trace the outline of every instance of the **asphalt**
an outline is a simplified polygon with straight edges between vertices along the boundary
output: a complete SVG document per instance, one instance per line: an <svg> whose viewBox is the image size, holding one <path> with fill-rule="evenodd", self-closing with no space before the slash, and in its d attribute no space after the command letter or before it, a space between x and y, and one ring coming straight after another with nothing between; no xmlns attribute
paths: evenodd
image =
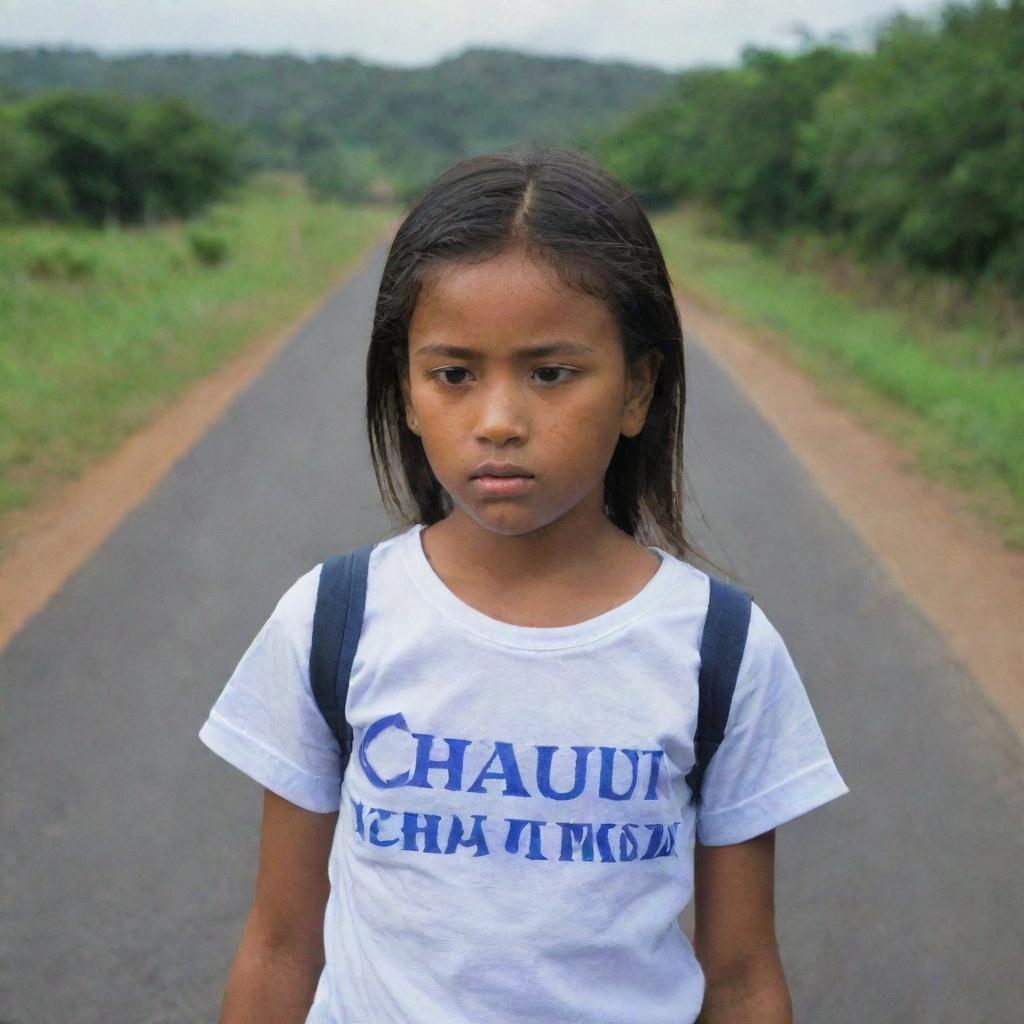
<svg viewBox="0 0 1024 1024"><path fill-rule="evenodd" d="M329 554L375 539L391 529L376 492L363 425L363 359L385 249L383 245L298 333L257 380L0 655L0 1024L164 1024L215 1020L255 878L261 788L204 747L195 734L237 660L286 587ZM780 439L692 337L688 353L687 522L700 547L751 591L788 643L850 794L779 828L777 843L777 929L798 1023L1024 1022L1024 750L924 618L910 606Z"/></svg>

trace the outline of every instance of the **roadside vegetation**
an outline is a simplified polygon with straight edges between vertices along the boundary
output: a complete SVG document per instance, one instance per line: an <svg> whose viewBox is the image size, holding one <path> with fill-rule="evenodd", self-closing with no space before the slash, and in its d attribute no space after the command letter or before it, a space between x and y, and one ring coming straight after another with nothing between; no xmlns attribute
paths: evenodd
<svg viewBox="0 0 1024 1024"><path fill-rule="evenodd" d="M959 288L947 279L902 281L829 249L826 239L793 236L771 250L723 232L713 212L687 206L653 218L673 278L684 294L738 318L768 345L778 347L814 379L828 396L851 410L861 421L906 447L922 473L962 490L976 514L991 525L1009 547L1024 548L1024 364L1015 353L1015 341L991 327L989 309L966 307Z"/></svg>
<svg viewBox="0 0 1024 1024"><path fill-rule="evenodd" d="M251 179L189 220L172 219L144 228L112 224L104 228L43 223L0 227L0 514L32 503L57 483L77 477L91 463L109 453L183 391L275 325L286 323L327 290L380 238L397 211L390 207L313 201L303 181L292 174L268 174Z"/></svg>

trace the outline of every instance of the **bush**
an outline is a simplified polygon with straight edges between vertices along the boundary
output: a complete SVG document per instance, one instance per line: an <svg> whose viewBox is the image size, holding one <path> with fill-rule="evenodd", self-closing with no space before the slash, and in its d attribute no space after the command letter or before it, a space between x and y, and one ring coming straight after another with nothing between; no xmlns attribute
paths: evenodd
<svg viewBox="0 0 1024 1024"><path fill-rule="evenodd" d="M69 280L79 280L93 277L96 267L96 260L92 254L78 251L64 242L48 249L36 253L29 258L28 267L30 275L38 279Z"/></svg>
<svg viewBox="0 0 1024 1024"><path fill-rule="evenodd" d="M186 236L193 256L203 265L216 265L225 261L228 254L228 245L224 237L208 230L195 228L187 232Z"/></svg>

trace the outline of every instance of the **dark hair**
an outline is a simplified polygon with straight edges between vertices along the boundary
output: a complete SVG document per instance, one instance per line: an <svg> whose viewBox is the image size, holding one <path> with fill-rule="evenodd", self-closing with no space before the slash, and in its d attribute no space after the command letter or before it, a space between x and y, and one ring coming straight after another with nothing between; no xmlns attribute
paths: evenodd
<svg viewBox="0 0 1024 1024"><path fill-rule="evenodd" d="M427 272L443 263L477 263L515 249L552 268L565 285L606 302L619 325L627 364L653 346L663 354L644 430L634 438L620 437L604 479L605 512L612 522L644 544L653 543L683 558L695 550L684 535L682 446L685 381L682 328L664 259L651 225L634 194L590 157L569 147L546 144L523 153L507 150L469 157L448 168L423 191L397 230L382 273L366 367L367 391L366 417L374 471L384 503L402 520L411 520L397 489L391 461L397 454L407 490L416 506L414 521L429 525L448 516L452 501L431 470L420 438L407 427L400 381L408 363L408 327Z"/></svg>

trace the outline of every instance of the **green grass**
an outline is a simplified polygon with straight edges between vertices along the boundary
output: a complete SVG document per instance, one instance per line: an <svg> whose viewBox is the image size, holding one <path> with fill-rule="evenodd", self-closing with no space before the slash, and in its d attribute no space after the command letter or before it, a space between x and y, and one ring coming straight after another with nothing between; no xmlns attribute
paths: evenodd
<svg viewBox="0 0 1024 1024"><path fill-rule="evenodd" d="M825 272L786 266L783 259L743 242L713 235L697 212L681 209L652 219L674 280L682 287L719 305L756 330L764 331L833 396L909 449L921 473L958 487L1011 548L1024 548L1024 364L1008 359L995 366L991 354L1007 347L972 324L942 330L932 319L898 305L871 304L830 284Z"/></svg>
<svg viewBox="0 0 1024 1024"><path fill-rule="evenodd" d="M292 177L271 175L255 179L193 221L142 228L79 229L46 225L0 226L0 514L30 505L54 484L77 477L91 463L113 449L195 381L214 370L256 336L290 321L365 253L399 211L395 209L312 202L302 184ZM224 259L215 263L218 248L224 248Z"/></svg>

